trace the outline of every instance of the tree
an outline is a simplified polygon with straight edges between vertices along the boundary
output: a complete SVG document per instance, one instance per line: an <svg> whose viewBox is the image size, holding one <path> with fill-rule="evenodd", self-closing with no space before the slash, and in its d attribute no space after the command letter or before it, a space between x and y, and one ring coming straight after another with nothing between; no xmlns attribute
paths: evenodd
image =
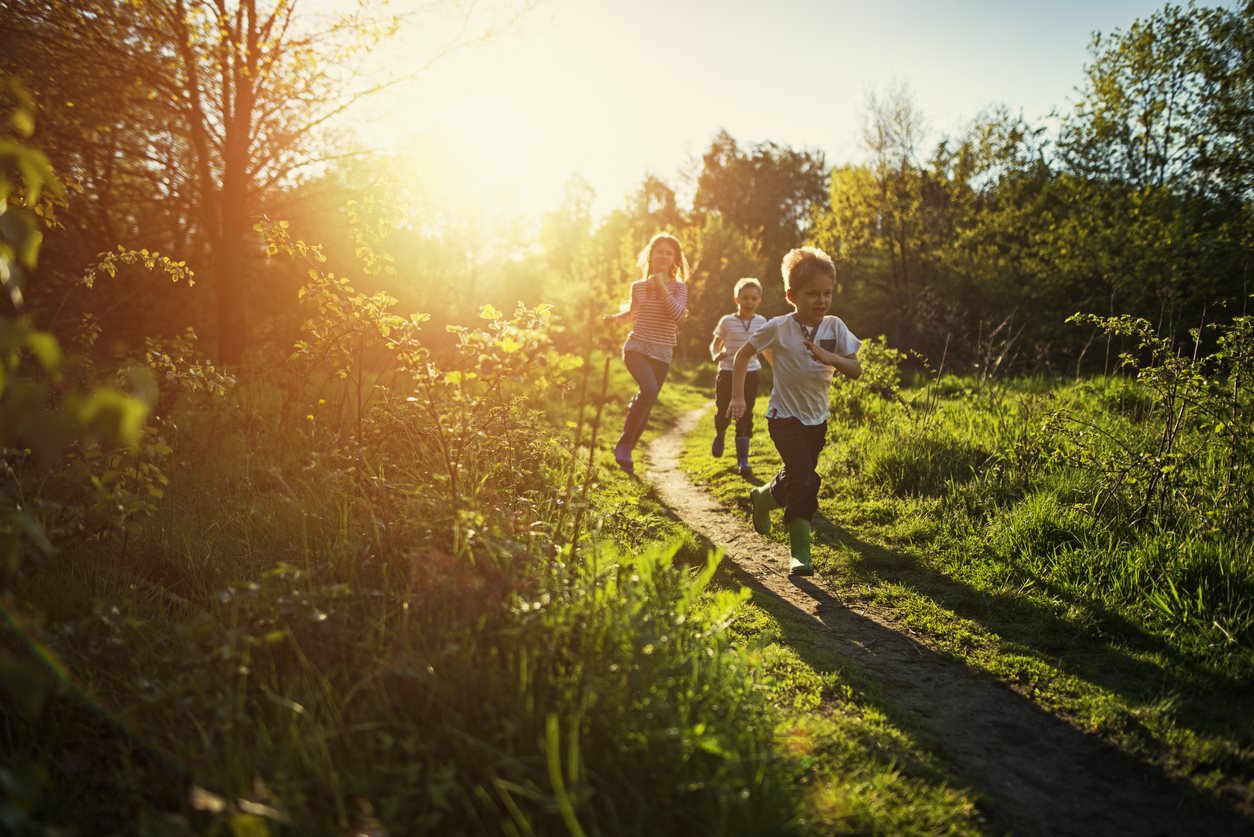
<svg viewBox="0 0 1254 837"><path fill-rule="evenodd" d="M873 321L896 345L926 350L924 337L936 330L937 306L923 303L936 301L931 286L936 278L936 254L952 224L950 216L950 183L937 162L929 170L919 160L925 121L905 86L895 86L883 97L869 94L862 141L869 157L865 165L840 167L832 172L829 188L829 209L819 217L814 235L821 245L840 260L846 276L854 285L854 299L876 311Z"/></svg>
<svg viewBox="0 0 1254 837"><path fill-rule="evenodd" d="M790 310L784 298L782 282L765 280L757 274L763 259L758 244L719 215L711 214L706 217L702 227L692 230L690 256L693 268L689 284L688 311L687 322L680 335L684 351L695 357L704 357L713 329L721 316L734 310L732 296L735 283L742 277L755 276L763 283L764 299L760 313L768 317Z"/></svg>
<svg viewBox="0 0 1254 837"><path fill-rule="evenodd" d="M63 57L73 59L74 73L91 72L90 50L73 49L74 43L94 44L130 81L123 89L142 90L149 109L163 117L161 130L132 132L116 151L101 158L74 157L89 177L100 177L100 167L119 159L132 171L147 165L158 182L166 171L171 201L192 208L180 233L202 245L210 268L201 272L216 293L217 335L221 360L238 362L248 342L248 301L254 260L264 247L251 228L276 191L291 186L302 171L345 152L320 146L336 118L357 101L411 75L367 75L364 61L372 46L399 29L402 15L383 15L367 2L328 18L298 13L298 0L134 0L128 3L90 0L75 6L4 0L20 14L13 26L24 35L53 33L51 52L31 61L51 64ZM456 45L485 37L471 11ZM133 95L126 95L116 119L127 120L140 106ZM89 96L104 96L107 91L92 87ZM419 11L439 9L435 1ZM93 103L93 112L108 109Z"/></svg>
<svg viewBox="0 0 1254 837"><path fill-rule="evenodd" d="M40 110L38 142L69 186L60 226L49 231L49 246L30 305L48 314L61 308L69 289L98 253L120 244L145 246L200 263L203 252L198 250L189 191L189 167L183 164L188 148L172 125L176 122L152 90L155 80L168 74L170 56L152 39L143 37L140 18L134 4L110 2L35 2L31 0L0 0L0 30L4 35L3 63L33 94Z"/></svg>
<svg viewBox="0 0 1254 837"><path fill-rule="evenodd" d="M1209 183L1228 188L1242 201L1254 201L1254 109L1254 0L1246 0L1240 11L1230 12L1221 9L1207 10L1207 42L1201 58L1201 71L1206 79L1210 105L1209 114L1211 124L1200 159L1201 166L1210 174Z"/></svg>
<svg viewBox="0 0 1254 837"><path fill-rule="evenodd" d="M694 200L694 209L700 223L708 213L718 213L743 234L759 242L764 261L756 272L765 280L778 278L778 262L787 251L803 243L810 230L815 210L824 204L828 171L823 154L816 150L799 151L771 142L758 143L743 148L724 130L717 134L703 157Z"/></svg>
<svg viewBox="0 0 1254 837"><path fill-rule="evenodd" d="M1241 297L1248 254L1242 252L1242 228L1248 238L1249 164L1252 134L1248 113L1250 48L1250 4L1241 13L1169 5L1125 30L1093 38L1086 86L1073 114L1064 121L1060 138L1060 165L1082 206L1104 205L1105 211L1065 230L1075 237L1058 239L1059 246L1075 252L1097 242L1115 258L1108 281L1114 311L1143 316L1171 335L1213 313L1214 302Z"/></svg>
<svg viewBox="0 0 1254 837"><path fill-rule="evenodd" d="M1059 147L1067 167L1082 177L1121 181L1134 189L1172 185L1183 188L1199 188L1198 163L1204 150L1212 109L1206 74L1202 71L1207 50L1209 16L1168 4L1147 19L1135 21L1126 32L1117 30L1108 37L1096 32L1089 47L1094 60L1086 69L1086 86L1073 114L1064 123Z"/></svg>

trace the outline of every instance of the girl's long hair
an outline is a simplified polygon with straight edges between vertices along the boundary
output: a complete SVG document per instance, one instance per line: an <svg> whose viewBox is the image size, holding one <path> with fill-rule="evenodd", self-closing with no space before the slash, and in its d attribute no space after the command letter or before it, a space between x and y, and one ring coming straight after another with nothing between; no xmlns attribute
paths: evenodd
<svg viewBox="0 0 1254 837"><path fill-rule="evenodd" d="M684 255L682 246L677 238L670 233L660 232L653 236L639 254L638 259L642 279L647 279L650 272L650 259L654 248L658 242L663 241L669 242L675 249L678 257L671 271L671 278L685 283L690 273L688 261Z"/></svg>

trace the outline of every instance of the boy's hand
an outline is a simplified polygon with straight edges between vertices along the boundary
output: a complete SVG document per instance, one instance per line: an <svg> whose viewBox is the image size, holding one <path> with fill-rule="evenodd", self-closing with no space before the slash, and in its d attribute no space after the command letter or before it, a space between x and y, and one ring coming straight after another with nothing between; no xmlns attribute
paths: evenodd
<svg viewBox="0 0 1254 837"><path fill-rule="evenodd" d="M803 340L803 344L811 353L813 357L821 363L831 366L836 366L839 356L832 352L826 350L814 342L807 340Z"/></svg>
<svg viewBox="0 0 1254 837"><path fill-rule="evenodd" d="M713 354L713 362L717 363L729 355L725 349Z"/></svg>
<svg viewBox="0 0 1254 837"><path fill-rule="evenodd" d="M738 420L744 415L746 408L746 401L742 398L732 398L729 402L726 413L728 418L734 421Z"/></svg>

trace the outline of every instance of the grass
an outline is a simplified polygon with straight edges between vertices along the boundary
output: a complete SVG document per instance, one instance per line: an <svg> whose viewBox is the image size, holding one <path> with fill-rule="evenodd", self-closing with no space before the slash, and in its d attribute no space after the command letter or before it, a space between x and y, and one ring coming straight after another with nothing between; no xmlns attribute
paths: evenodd
<svg viewBox="0 0 1254 837"><path fill-rule="evenodd" d="M1115 429L1147 408L1129 387L1030 380L989 389L951 376L931 389L906 394L916 409L879 401L855 416L836 414L820 464L823 484L816 530L816 567L844 598L891 608L900 624L946 654L1000 679L1040 706L1240 806L1254 799L1254 734L1248 702L1253 671L1249 607L1252 575L1247 544L1205 533L1141 523L1131 527L1095 517L1090 506L1095 476L1065 451L1076 439L1041 423L1061 407ZM745 481L709 453L705 424L686 444L683 466L726 503L746 509ZM766 480L780 466L762 424L754 438L751 455L758 475Z"/></svg>
<svg viewBox="0 0 1254 837"><path fill-rule="evenodd" d="M563 450L569 404L554 413L559 429L521 423L510 431L536 444L493 447L493 438L474 436L459 474L497 474L454 508L438 468L407 467L406 436L379 434L361 457L318 440L319 428L304 426L308 456L275 448L261 430L253 437L224 432L211 451L182 440L168 486L153 515L119 537L87 538L49 558L28 558L0 591L6 623L0 635L0 818L14 834L85 828L97 833L341 833L377 827L395 833L971 833L979 828L974 803L931 763L923 750L860 698L835 663L803 658L734 580L708 562L707 546L664 511L646 484L615 470L607 452L629 387L616 365L577 557L572 559L565 469L585 455ZM657 411L653 430L700 396L680 374ZM274 400L250 391L251 410L264 416ZM229 413L207 423L227 428Z"/></svg>
<svg viewBox="0 0 1254 837"><path fill-rule="evenodd" d="M976 793L960 787L868 679L831 652L804 621L772 597L749 594L731 569L708 562L709 546L666 512L647 483L617 471L609 451L633 386L614 361L593 457L568 447L577 417L572 388L544 396L545 422L525 410L499 411L496 390L460 389L437 427L399 405L364 423L364 447L342 446L315 420L287 429L278 445L261 418L278 410L274 395L249 390L246 433L231 433L232 414L196 404L177 425L216 427L210 447L188 432L177 438L169 485L152 516L120 533L103 532L0 578L6 628L0 634L0 819L17 834L87 826L101 832L333 834L376 826L400 833L979 833L985 827ZM1187 536L1138 538L1116 527L1096 528L1082 504L1092 475L1057 468L1032 433L1058 392L1038 380L992 397L960 380L947 378L925 423L870 397L859 402L867 421L835 426L825 455L815 564L846 597L893 608L902 623L946 654L999 678L1039 704L1219 794L1240 793L1250 774L1248 721L1241 709L1249 669L1240 609L1249 573L1227 550ZM743 506L745 480L708 454L708 427L688 439L683 464L729 504ZM710 398L705 370L674 369L645 437ZM1139 422L1147 407L1112 390L1065 391L1061 396ZM761 477L777 464L761 422L750 455ZM1208 614L1238 639L1222 645L1201 623ZM433 439L443 439L457 455L432 469ZM593 374L587 403L601 400Z"/></svg>
<svg viewBox="0 0 1254 837"><path fill-rule="evenodd" d="M766 673L767 698L779 714L776 742L794 760L791 766L800 795L799 827L807 833L893 834L981 834L983 820L975 793L958 785L929 752L927 746L889 718L881 707L887 703L866 678L833 653L806 620L771 595L750 594L728 626L732 636L754 650L754 658ZM711 396L699 371L668 386L665 396L667 420L707 404ZM697 431L688 438L685 464L703 458L726 484L743 490L744 480L727 465L730 459L709 459L709 432ZM727 566L712 579L715 586L727 590L741 589L741 579ZM759 463L760 450L752 453Z"/></svg>

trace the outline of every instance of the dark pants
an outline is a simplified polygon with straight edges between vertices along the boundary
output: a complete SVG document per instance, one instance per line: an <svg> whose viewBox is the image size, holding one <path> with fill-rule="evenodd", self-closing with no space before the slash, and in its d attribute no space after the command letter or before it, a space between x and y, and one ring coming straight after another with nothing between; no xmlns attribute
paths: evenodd
<svg viewBox="0 0 1254 837"><path fill-rule="evenodd" d="M716 403L715 426L716 435L723 436L731 421L726 415L731 396L733 371L719 369L716 379ZM758 389L758 371L750 371L746 373L744 386L745 412L736 423L735 437L751 438L753 428L753 412Z"/></svg>
<svg viewBox="0 0 1254 837"><path fill-rule="evenodd" d="M645 428L650 413L657 400L669 369L669 364L655 359L637 351L624 351L624 361L629 371L640 389L631 401L627 411L622 434L615 447L615 451L627 454L634 448Z"/></svg>
<svg viewBox="0 0 1254 837"><path fill-rule="evenodd" d="M783 467L770 484L770 490L777 503L785 509L784 524L796 519L811 520L818 508L817 498L821 480L816 470L819 454L825 445L827 424L808 426L793 418L768 419L768 432L783 461Z"/></svg>

